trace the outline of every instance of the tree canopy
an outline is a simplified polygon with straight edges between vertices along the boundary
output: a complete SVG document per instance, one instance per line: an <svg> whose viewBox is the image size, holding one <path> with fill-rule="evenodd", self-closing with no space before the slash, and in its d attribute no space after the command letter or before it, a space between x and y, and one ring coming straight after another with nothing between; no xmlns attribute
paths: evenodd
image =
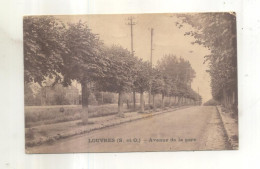
<svg viewBox="0 0 260 169"><path fill-rule="evenodd" d="M63 61L61 55L63 48L60 42L61 36L61 32L64 27L54 17L50 16L39 16L37 17L25 16L23 21L24 37L24 81L28 83L29 82L35 82L40 84L47 77L53 78L56 77L60 77L61 67L63 65Z"/></svg>
<svg viewBox="0 0 260 169"><path fill-rule="evenodd" d="M64 51L62 57L64 63L62 67L61 72L64 77L64 84L67 85L71 83L71 80L76 80L81 83L85 81L95 81L100 78L104 76L104 72L107 64L106 60L103 54L103 43L99 39L98 35L92 33L88 27L86 23L79 22L75 23L69 23L66 29L63 33L63 43Z"/></svg>
<svg viewBox="0 0 260 169"><path fill-rule="evenodd" d="M170 54L169 55L165 55L158 63L158 69L160 72L162 83L161 82L162 89L160 89L161 93L165 95L176 96L182 96L180 97L188 96L191 88L190 84L191 84L192 80L195 76L195 72L192 68L189 62L185 60L182 58L178 58L174 55Z"/></svg>
<svg viewBox="0 0 260 169"><path fill-rule="evenodd" d="M134 80L134 87L137 92L142 93L146 91L149 91L150 80L152 71L151 64L148 62L147 61L145 62L141 60L138 60L136 63L136 74L137 74L135 79Z"/></svg>
<svg viewBox="0 0 260 169"><path fill-rule="evenodd" d="M123 48L120 46L115 46L115 45L107 49L105 53L108 58L108 63L106 69L106 73L104 77L103 77L101 81L102 81L103 90L106 91L115 92L117 93L130 91L133 86L134 79L133 75L136 70L134 69L136 62L137 59L133 56L131 54L128 50Z"/></svg>
<svg viewBox="0 0 260 169"><path fill-rule="evenodd" d="M211 80L212 94L215 100L219 100L223 98L226 91L231 90L237 92L237 58L236 35L236 18L235 13L204 13L200 14L182 14L178 16L182 19L182 23L176 23L177 26L181 27L186 23L192 26L194 30L185 33L185 35L193 36L195 39L195 41L191 43L201 45L209 49L211 52L209 55L205 56L205 62L209 62L209 69L208 71L211 76Z"/></svg>

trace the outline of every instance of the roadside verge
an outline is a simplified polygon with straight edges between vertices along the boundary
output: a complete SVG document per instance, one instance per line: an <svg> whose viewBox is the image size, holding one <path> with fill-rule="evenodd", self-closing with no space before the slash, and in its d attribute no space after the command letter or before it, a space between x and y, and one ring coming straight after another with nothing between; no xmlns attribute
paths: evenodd
<svg viewBox="0 0 260 169"><path fill-rule="evenodd" d="M228 140L233 150L238 150L238 145L239 147L238 140L238 120L232 117L232 113L226 113L222 111L220 106L216 106L218 113L219 113L224 126L225 131L228 137Z"/></svg>

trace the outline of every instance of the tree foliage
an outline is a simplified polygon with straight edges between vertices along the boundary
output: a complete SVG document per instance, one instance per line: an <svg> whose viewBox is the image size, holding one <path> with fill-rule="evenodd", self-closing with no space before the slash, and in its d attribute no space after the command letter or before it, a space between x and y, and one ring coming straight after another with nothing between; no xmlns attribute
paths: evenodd
<svg viewBox="0 0 260 169"><path fill-rule="evenodd" d="M24 37L24 80L26 83L31 82L35 82L40 84L47 77L53 78L54 77L60 77L60 69L63 64L63 60L62 59L61 54L64 48L62 47L60 42L61 36L60 32L62 31L63 27L54 17L50 16L36 16L38 17L30 16L25 16L23 21Z"/></svg>
<svg viewBox="0 0 260 169"><path fill-rule="evenodd" d="M236 17L234 13L204 13L200 14L188 14L190 15L183 14L178 16L183 20L182 24L176 23L177 27L185 23L186 23L192 26L194 30L185 33L185 35L193 36L195 39L195 41L191 43L201 45L209 49L211 52L209 55L205 56L205 62L209 62L209 69L208 71L211 76L211 80L212 94L214 99L219 100L223 99L225 94L228 90L237 93L237 58L236 35Z"/></svg>
<svg viewBox="0 0 260 169"><path fill-rule="evenodd" d="M151 78L152 76L152 81L151 86L152 84L151 93L152 95L161 94L163 89L164 80L162 74L158 68L156 67L152 69L152 73Z"/></svg>
<svg viewBox="0 0 260 169"><path fill-rule="evenodd" d="M211 99L209 100L202 105L206 106L215 106L219 105L219 102L213 99Z"/></svg>
<svg viewBox="0 0 260 169"><path fill-rule="evenodd" d="M155 82L153 82L154 86L153 89L155 86L154 93L158 93L159 90L161 94L167 96L175 96L189 98L193 100L199 100L199 95L195 96L196 91L195 93L191 88L191 84L192 80L195 76L195 72L192 68L189 62L185 60L182 58L178 58L171 54L169 55L165 55L158 63L158 71L161 73L158 73L157 77ZM160 84L161 88L158 88L157 82L158 83Z"/></svg>
<svg viewBox="0 0 260 169"><path fill-rule="evenodd" d="M147 61L145 62L141 60L139 60L134 64L136 64L136 68L135 73L136 71L136 76L134 80L134 87L137 92L142 93L146 91L149 91L150 80L152 71L151 64L148 62Z"/></svg>
<svg viewBox="0 0 260 169"><path fill-rule="evenodd" d="M136 58L132 56L130 52L126 49L125 49L120 46L113 46L109 48L108 47L105 53L108 58L108 63L106 69L105 76L101 79L102 85L104 91L115 92L117 93L130 91L133 86L133 84L134 80L133 75L136 70L134 69L136 62Z"/></svg>
<svg viewBox="0 0 260 169"><path fill-rule="evenodd" d="M64 81L63 81L65 85L71 84L71 80L76 80L81 83L86 81L90 82L91 81L95 81L101 77L103 77L106 66L106 61L102 52L103 44L99 39L99 37L91 32L86 23L79 22L75 23L69 23L66 29L63 34L63 42L64 52L62 58L64 63L61 72L64 77Z"/></svg>

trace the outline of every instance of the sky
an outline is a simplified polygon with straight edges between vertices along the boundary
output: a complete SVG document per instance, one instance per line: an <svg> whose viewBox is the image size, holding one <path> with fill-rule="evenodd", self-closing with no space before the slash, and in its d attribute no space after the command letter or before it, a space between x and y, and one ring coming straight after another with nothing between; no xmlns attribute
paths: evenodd
<svg viewBox="0 0 260 169"><path fill-rule="evenodd" d="M202 46L195 44L194 46L190 43L194 41L194 38L189 36L184 36L184 33L193 29L190 25L185 24L181 29L176 26L176 22L180 22L180 19L173 14L142 14L134 15L136 14L127 15L79 15L55 16L59 19L65 22L77 22L80 20L87 23L92 32L99 35L100 39L108 46L115 45L119 45L131 51L131 34L130 27L127 23L129 22L128 18L133 16L136 23L133 27L133 47L136 56L145 60L150 60L151 36L151 28L154 28L153 39L153 65L155 66L158 60L160 60L165 54L172 54L190 61L192 68L196 71L196 76L193 80L192 84L192 88L202 96L204 102L212 98L210 84L210 75L205 71L209 68L207 64L203 64L204 56L210 53L210 51Z"/></svg>

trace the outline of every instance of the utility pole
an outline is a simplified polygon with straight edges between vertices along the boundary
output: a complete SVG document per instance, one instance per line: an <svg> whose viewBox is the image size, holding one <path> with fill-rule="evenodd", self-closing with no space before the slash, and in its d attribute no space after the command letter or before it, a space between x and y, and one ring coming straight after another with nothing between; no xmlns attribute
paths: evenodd
<svg viewBox="0 0 260 169"><path fill-rule="evenodd" d="M150 80L149 91L149 95L148 106L149 114L151 112L150 108L151 100L151 93L152 83L151 76L152 76L150 73ZM150 63L152 69L152 61L153 47L153 28L151 28L151 50Z"/></svg>
<svg viewBox="0 0 260 169"><path fill-rule="evenodd" d="M152 66L152 58L153 44L153 28L151 28L151 54L150 58L151 68Z"/></svg>
<svg viewBox="0 0 260 169"><path fill-rule="evenodd" d="M133 43L133 26L136 25L136 22L132 21L134 20L134 17L130 16L132 17L128 17L128 21L130 21L126 24L129 25L130 25L131 35L131 52L132 56L134 56ZM133 91L133 102L134 106L133 104L134 108L134 112L136 109L136 103L135 92L135 88Z"/></svg>
<svg viewBox="0 0 260 169"><path fill-rule="evenodd" d="M136 22L132 21L134 20L134 16L133 18L132 16L128 18L128 21L130 21L126 24L130 26L131 34L131 52L132 56L134 56L133 43L133 26L136 25Z"/></svg>

